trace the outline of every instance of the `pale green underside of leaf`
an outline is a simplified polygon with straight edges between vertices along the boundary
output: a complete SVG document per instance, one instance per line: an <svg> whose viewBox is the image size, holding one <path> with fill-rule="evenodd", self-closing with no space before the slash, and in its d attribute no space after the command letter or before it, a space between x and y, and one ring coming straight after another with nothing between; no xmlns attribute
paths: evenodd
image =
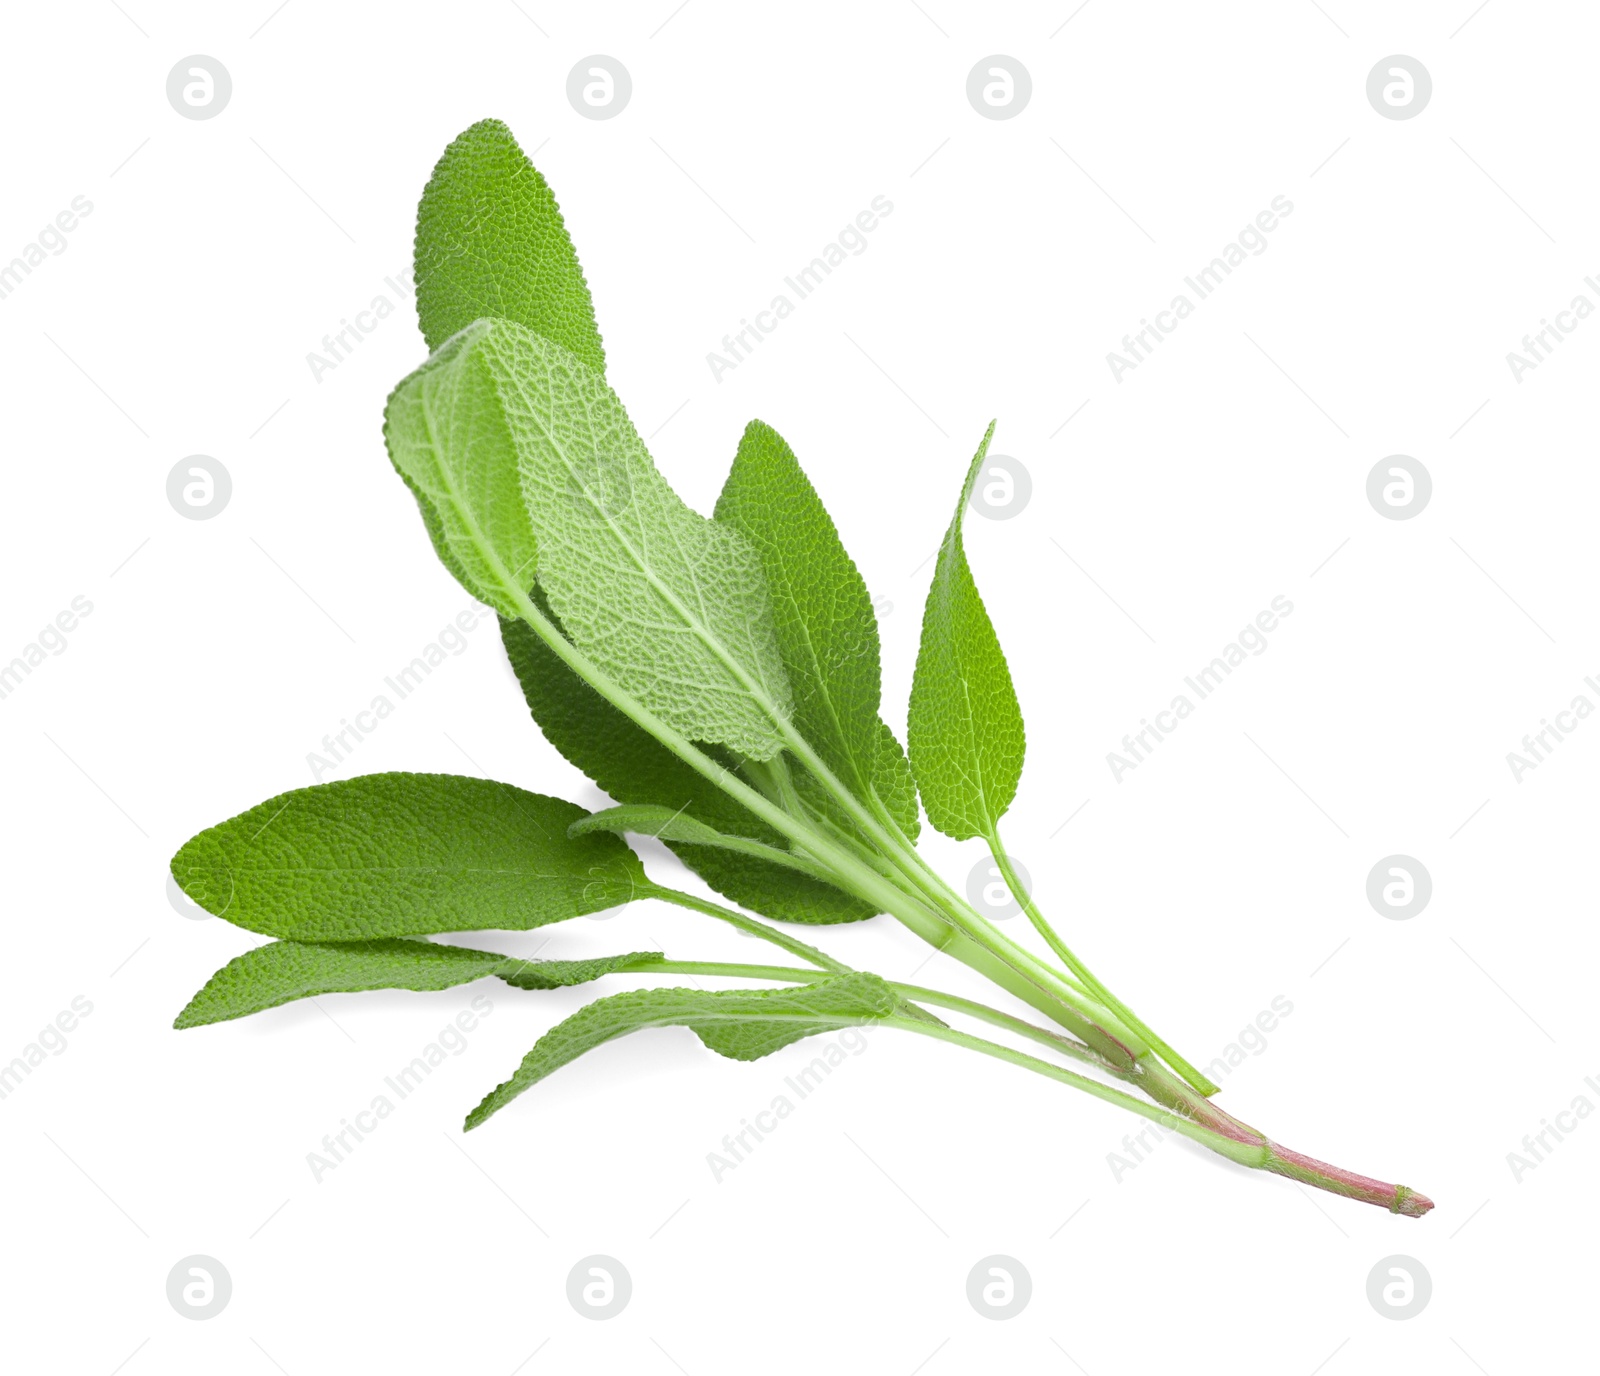
<svg viewBox="0 0 1600 1376"><path fill-rule="evenodd" d="M911 764L928 818L935 829L958 840L989 833L1014 799L1023 763L1026 733L1005 657L968 565L960 528L994 430L992 422L969 470L954 517L940 549L925 612L908 713L908 745Z"/></svg>
<svg viewBox="0 0 1600 1376"><path fill-rule="evenodd" d="M831 771L864 802L874 791L905 834L914 839L919 825L915 786L903 751L878 714L881 692L879 633L870 594L822 502L785 440L759 419L748 424L715 510L715 519L742 532L761 561L772 604L777 642L794 696L793 723Z"/></svg>
<svg viewBox="0 0 1600 1376"><path fill-rule="evenodd" d="M529 961L480 950L408 938L360 942L310 943L280 940L246 952L215 973L178 1016L173 1026L181 1029L235 1019L304 998L327 994L389 989L435 991L493 976L524 989L547 989L584 983L627 968L637 961L659 959L659 953L641 952L582 960Z"/></svg>
<svg viewBox="0 0 1600 1376"><path fill-rule="evenodd" d="M629 902L648 884L639 861L615 835L568 838L570 824L588 814L569 802L486 780L447 775L387 773L309 787L277 796L190 839L172 860L172 875L186 894L206 910L248 930L299 941L343 941L486 929L527 929Z"/></svg>
<svg viewBox="0 0 1600 1376"><path fill-rule="evenodd" d="M651 989L615 995L592 1002L547 1032L527 1055L514 1075L488 1095L467 1117L465 1125L469 1131L547 1075L603 1043L649 1027L689 1026L711 1050L737 1060L755 1060L804 1037L885 1017L895 1012L896 1000L890 988L876 975L854 973L818 981L800 988L763 991L738 990L711 992L693 989Z"/></svg>
<svg viewBox="0 0 1600 1376"><path fill-rule="evenodd" d="M590 293L552 191L503 123L490 119L474 124L455 139L440 158L419 203L415 247L418 320L430 351L478 318L499 317L514 320L565 347L595 371L604 373L605 359Z"/></svg>
<svg viewBox="0 0 1600 1376"><path fill-rule="evenodd" d="M494 401L494 383L482 358L472 346L476 335L472 329L457 334L392 391L385 410L384 435L391 460L419 503L426 529L441 560L469 592L504 616L520 616L518 595L532 587L537 578L538 546L523 500L521 482L503 415Z"/></svg>
<svg viewBox="0 0 1600 1376"><path fill-rule="evenodd" d="M533 717L549 743L609 795L623 804L654 804L685 813L721 833L746 837L771 846L787 845L779 833L683 762L577 676L525 623L501 619L505 647ZM746 908L776 920L826 925L874 917L876 908L828 884L762 860L714 848L669 841L665 844L717 892Z"/></svg>
<svg viewBox="0 0 1600 1376"><path fill-rule="evenodd" d="M567 351L513 322L485 319L458 334L393 393L385 422L393 462L435 511L451 568L466 571L469 589L509 617L518 614L516 592L526 593L537 581L573 642L592 664L671 728L692 739L724 745L751 759L769 759L782 747L779 726L790 713L790 690L777 647L761 565L741 535L688 509L656 469L620 403L602 378ZM520 503L509 492L514 475L520 488Z"/></svg>

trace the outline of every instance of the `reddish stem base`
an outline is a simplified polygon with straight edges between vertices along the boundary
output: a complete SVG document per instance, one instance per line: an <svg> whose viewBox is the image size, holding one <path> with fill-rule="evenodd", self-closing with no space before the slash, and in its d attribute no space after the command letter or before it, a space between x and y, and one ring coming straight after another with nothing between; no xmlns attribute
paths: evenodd
<svg viewBox="0 0 1600 1376"><path fill-rule="evenodd" d="M1141 1077L1152 1096L1212 1131L1239 1143L1265 1149L1266 1157L1257 1167L1338 1195L1385 1208L1391 1212L1408 1217L1421 1217L1435 1206L1430 1198L1406 1186L1385 1182L1340 1168L1274 1143L1263 1134L1229 1114L1159 1068L1145 1064Z"/></svg>

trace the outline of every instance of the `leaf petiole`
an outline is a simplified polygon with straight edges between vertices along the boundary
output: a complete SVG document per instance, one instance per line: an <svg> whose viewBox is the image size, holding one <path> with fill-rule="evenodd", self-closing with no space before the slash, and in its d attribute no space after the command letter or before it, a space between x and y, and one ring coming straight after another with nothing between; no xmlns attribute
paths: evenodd
<svg viewBox="0 0 1600 1376"><path fill-rule="evenodd" d="M979 1052L1070 1085L1105 1101L1126 1109L1190 1138L1239 1164L1254 1168L1267 1167L1273 1154L1270 1145L1264 1142L1243 1142L1082 1075L1024 1052L947 1027L939 1028L892 1016L882 1019L882 1024L916 1032Z"/></svg>
<svg viewBox="0 0 1600 1376"><path fill-rule="evenodd" d="M1055 932L1016 873L995 828L990 829L985 838L1006 885L1035 928L1056 954L1099 1001L1103 1003L1131 1028L1194 1089L1208 1097L1218 1092L1218 1087L1175 1051L1102 984Z"/></svg>
<svg viewBox="0 0 1600 1376"><path fill-rule="evenodd" d="M641 889L640 897L659 899L683 908L716 918L752 936L768 941L822 971L836 974L851 973L851 968L821 951L777 928L732 909L690 893L649 882Z"/></svg>

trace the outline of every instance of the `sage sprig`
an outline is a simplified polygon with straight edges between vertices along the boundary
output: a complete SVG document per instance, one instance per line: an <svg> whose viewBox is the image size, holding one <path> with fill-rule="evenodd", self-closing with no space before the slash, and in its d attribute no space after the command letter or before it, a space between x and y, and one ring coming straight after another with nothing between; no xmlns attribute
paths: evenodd
<svg viewBox="0 0 1600 1376"><path fill-rule="evenodd" d="M755 986L709 991L665 985L602 996L551 1029L465 1119L473 1129L539 1081L601 1043L651 1027L685 1027L719 1055L752 1060L815 1033L866 1023L928 1037L1026 1069L1150 1118L1234 1161L1414 1217L1433 1207L1425 1196L1287 1151L1211 1103L1218 1089L1085 967L1018 882L998 830L1020 787L1026 738L1016 687L963 547L962 519L995 427L980 442L937 557L910 697L906 749L882 719L879 634L866 585L793 451L770 425L750 422L712 516L696 513L671 490L609 384L590 292L551 190L502 124L484 120L450 144L422 195L416 238L417 309L430 356L391 393L383 426L391 463L415 496L435 552L456 580L499 614L505 646L535 721L551 744L616 802L600 812L489 780L418 774L380 774L286 792L191 838L171 862L176 883L208 912L273 939L220 969L177 1018L179 1028L221 1022L309 996L383 988L428 991L487 977L533 991L616 976L717 975ZM790 965L678 960L638 951L587 960L530 962L429 938L492 929L523 930L642 900L666 901L733 925L782 949ZM819 927L883 915L987 977L1011 1010L853 970L774 922ZM1005 936L932 869L915 847L922 815L953 839L983 838L1047 952ZM627 841L630 834L658 838L728 904L656 883Z"/></svg>

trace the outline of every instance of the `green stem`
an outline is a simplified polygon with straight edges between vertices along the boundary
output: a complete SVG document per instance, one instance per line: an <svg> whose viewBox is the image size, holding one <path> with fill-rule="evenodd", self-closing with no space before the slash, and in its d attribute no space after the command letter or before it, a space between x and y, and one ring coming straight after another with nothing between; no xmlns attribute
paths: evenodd
<svg viewBox="0 0 1600 1376"><path fill-rule="evenodd" d="M1030 968L1055 982L1075 988L1084 998L1094 1000L1092 991L1075 984L1070 977L1042 963L1024 947L1011 941L943 880L925 861L874 793L871 804L864 804L835 774L791 724L779 723L788 746L876 844L891 870L912 885L933 908L946 916L964 934L1020 967ZM1101 1011L1080 1007L1085 1014ZM1107 1008L1103 1012L1115 1016L1114 1010Z"/></svg>
<svg viewBox="0 0 1600 1376"><path fill-rule="evenodd" d="M1024 975L1075 992L1074 1006L1088 1023L1092 1039L1117 1041L1136 1060L1144 1048L1134 1040L1142 1035L1138 1027L1091 987L1081 987L1036 959L1031 952L1009 940L947 885L923 860L874 794L875 807L866 805L842 782L791 721L771 709L768 717L783 737L788 748L880 848L887 862L914 886L932 907L966 937ZM746 680L748 691L766 706L766 699ZM794 791L786 770L782 770L783 780ZM1111 1031L1113 1020L1127 1025ZM1093 1008L1090 1001L1106 1004L1104 1009ZM849 845L841 836L838 843Z"/></svg>
<svg viewBox="0 0 1600 1376"><path fill-rule="evenodd" d="M1004 940L991 925L959 903L939 906L911 893L763 795L654 714L591 661L555 627L492 552L492 546L480 540L499 583L519 615L572 671L692 768L833 870L842 886L895 917L938 948L946 950L1047 1015L1115 1063L1131 1067L1144 1049L1139 1039L1030 954ZM790 726L785 732L799 742L809 767L812 761L830 790L846 792L822 762ZM892 840L851 795L840 799L891 846ZM945 932L952 925L971 943L948 942Z"/></svg>
<svg viewBox="0 0 1600 1376"><path fill-rule="evenodd" d="M1065 944L1046 919L1016 872L999 837L998 828L992 828L985 838L1007 887L1042 938L1095 997L1131 1028L1194 1089L1207 1096L1217 1093L1219 1088L1179 1054L1103 984Z"/></svg>
<svg viewBox="0 0 1600 1376"><path fill-rule="evenodd" d="M950 1028L940 1028L895 1017L882 1019L882 1024L916 1032L979 1052L1070 1085L1105 1101L1126 1109L1181 1134L1242 1165L1260 1169L1268 1163L1271 1150L1263 1143L1243 1142L1082 1075L1024 1052Z"/></svg>
<svg viewBox="0 0 1600 1376"><path fill-rule="evenodd" d="M793 870L825 883L833 883L831 872L802 854L748 838L720 832L701 824L693 831L683 828L663 827L653 832L646 826L624 828L630 833L660 840L713 847Z"/></svg>
<svg viewBox="0 0 1600 1376"><path fill-rule="evenodd" d="M923 987L886 981L911 1016L895 1016L863 1023L900 1028L973 1050L1064 1083L1146 1118L1246 1167L1264 1170L1336 1194L1416 1218L1432 1209L1432 1200L1406 1187L1363 1176L1283 1147L1202 1098L1198 1098L1153 1065L1130 1073L1107 1065L1091 1048L972 1000ZM918 1004L929 1004L967 1015L1028 1038L1134 1083L1170 1108L1162 1108L1033 1055L915 1016ZM696 975L806 984L831 977L832 970L727 962L651 959L641 959L626 967L626 972Z"/></svg>
<svg viewBox="0 0 1600 1376"><path fill-rule="evenodd" d="M619 968L617 972L679 974L765 980L786 983L809 983L833 977L831 972L793 967L710 961L687 961L651 958L639 960Z"/></svg>
<svg viewBox="0 0 1600 1376"><path fill-rule="evenodd" d="M958 928L969 935L981 930L986 944L1010 957L1013 963L1030 966L1050 978L1072 988L1087 1000L1105 1002L1071 976L1042 963L1029 950L1007 938L950 886L916 850L914 842L904 833L876 793L871 791L865 806L847 792L821 759L811 753L808 767L839 796L852 813L871 830L884 848L878 865L887 865L916 887L937 910L945 914L960 914L964 920ZM1099 1010L1080 1005L1080 1011L1109 1023L1118 1016L1110 1006ZM801 738L796 737L791 746L811 750ZM1131 1026L1116 1029L1116 1036L1135 1030ZM829 829L843 838L843 833L831 825ZM1136 1057L1144 1049L1134 1045Z"/></svg>
<svg viewBox="0 0 1600 1376"><path fill-rule="evenodd" d="M806 808L805 815L860 858L893 880L897 874L915 884L942 915L963 914L966 921L959 925L951 918L952 938L994 953L1014 970L1029 969L1046 981L1072 990L1075 1008L1101 1036L1115 1041L1136 1060L1146 1052L1135 1031L1121 1022L1113 1011L1070 975L1044 964L1027 949L1005 937L962 898L922 858L874 793L871 801L894 851L889 855L868 851L857 837L852 836L827 819ZM951 947L948 941L936 940L913 927L915 933L996 979L995 975ZM1048 1015L1055 1015L1034 999L1019 995ZM984 934L982 943L969 934L976 928Z"/></svg>
<svg viewBox="0 0 1600 1376"><path fill-rule="evenodd" d="M1055 969L1039 959L1034 953L996 929L960 895L913 849L908 849L904 857L908 865L914 866L923 874L923 887L932 891L942 908L957 908L970 915L971 919L987 928L996 943L1022 961L1075 988L1092 1006L1104 1003L1091 990L1081 984L1071 975ZM1122 1021L1111 1007L1098 1007L1095 1011L1106 1018L1109 1023ZM1133 1033L1131 1025L1121 1030Z"/></svg>
<svg viewBox="0 0 1600 1376"><path fill-rule="evenodd" d="M689 893L651 883L644 896L657 898L714 917L754 936L761 938L814 965L819 971L829 974L854 974L853 968L776 928L732 909ZM900 1007L912 1019L938 1022L933 1016L909 1001L902 998ZM711 974L719 971L707 969L698 972ZM773 969L782 967L748 967ZM770 976L750 976L764 979ZM683 973L697 973L686 969Z"/></svg>
<svg viewBox="0 0 1600 1376"><path fill-rule="evenodd" d="M964 943L951 944L952 952L1051 1017L1114 1062L1136 1065L1140 1050L1131 1034L1122 1038L1098 1024L1107 1020L1070 985L1031 957L1010 952L990 924L954 903L942 914L939 906L906 891L751 787L660 718L589 659L558 630L533 601L522 578L509 569L481 528L448 469L441 469L448 497L492 578L513 609L569 669L693 769L834 870L842 887L894 916L942 949L947 944L940 927L955 925L983 954L983 964L971 959ZM790 723L747 678L741 666L728 661L728 668L765 707L783 739L792 743L799 757L817 770L817 776L892 854L900 850L889 835L842 785Z"/></svg>
<svg viewBox="0 0 1600 1376"><path fill-rule="evenodd" d="M1088 1043L1107 1065L1129 1071L1137 1065L1141 1047L1128 1032L1125 1040L1107 1034L1069 1005L1063 1008L1063 1000L1018 975L983 949L965 942L961 934L947 927L920 926L902 916L902 922L937 948L951 954ZM779 930L722 905L686 892L651 884L639 896L658 898L717 918L744 931L772 942L798 957L839 974L850 968ZM1136 1049L1128 1051L1130 1041Z"/></svg>
<svg viewBox="0 0 1600 1376"><path fill-rule="evenodd" d="M974 1050L1075 1087L1107 1102L1118 1105L1186 1137L1240 1165L1269 1172L1407 1217L1421 1217L1433 1208L1431 1199L1405 1186L1363 1176L1282 1147L1216 1110L1207 1100L1199 1101L1219 1117L1217 1127L1155 1107L1126 1093L1029 1054L952 1029L892 1017L881 1020L883 1025L896 1027Z"/></svg>
<svg viewBox="0 0 1600 1376"><path fill-rule="evenodd" d="M715 918L751 935L767 941L829 973L836 974L853 973L852 969L821 951L774 927L729 908L689 893L649 882L640 896L647 898L656 898Z"/></svg>
<svg viewBox="0 0 1600 1376"><path fill-rule="evenodd" d="M1113 1066L1089 1047L1059 1033L1040 1027L1002 1011L972 1000L919 986L895 983L891 986L909 999L967 1015L1049 1047L1061 1053L1133 1081L1137 1078L1135 1074Z"/></svg>

